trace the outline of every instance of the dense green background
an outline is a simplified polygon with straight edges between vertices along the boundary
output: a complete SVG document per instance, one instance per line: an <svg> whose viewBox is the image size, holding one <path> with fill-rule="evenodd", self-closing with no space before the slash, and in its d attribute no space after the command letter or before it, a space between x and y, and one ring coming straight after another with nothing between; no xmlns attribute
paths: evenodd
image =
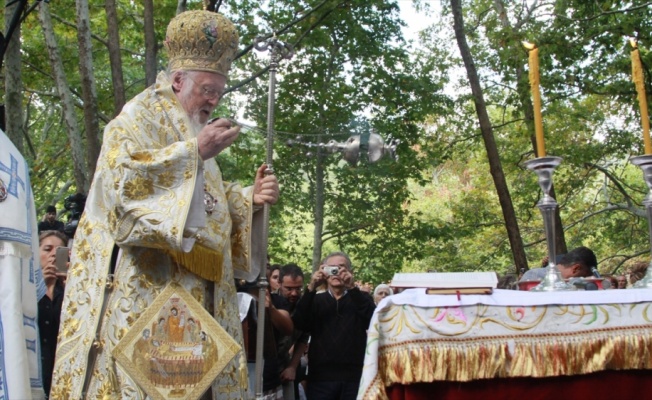
<svg viewBox="0 0 652 400"><path fill-rule="evenodd" d="M253 129L245 129L235 146L217 158L227 179L250 183L256 167L264 161L267 102L266 56L251 49L254 37L273 34L295 46L295 56L279 66L276 107L274 168L282 186L281 200L272 212L269 250L273 263L296 262L308 271L312 265L316 195L323 186L322 255L337 249L351 253L358 278L376 283L389 280L396 271L456 271L493 270L501 273L514 272L513 262L465 74L452 32L452 19L447 2L415 1L418 16L431 22L416 44L404 40L401 28L411 23L400 19L399 2L391 0L247 1L221 3L220 8L240 29L242 51L230 80L231 89L217 115L235 115ZM597 1L507 2L479 0L463 2L467 39L480 76L504 170L507 177L530 267L537 267L546 251L541 217L535 205L541 195L533 174L523 168L522 162L533 157L531 124L525 118L523 99L528 98L527 72L527 54L520 44L523 39L536 42L540 49L544 128L548 153L565 159L553 176L568 248L586 244L597 252L601 272L622 271L632 257L649 258L649 234L641 202L647 191L640 171L629 163L630 156L643 154L639 110L631 75L628 37L638 38L646 73L647 92L652 94L650 77L652 8L648 2ZM34 12L26 17L21 28L23 103L27 133L22 148L32 167L32 180L40 215L49 203L62 209L64 197L76 192L68 143L41 28ZM301 146L286 146L289 139L310 143L346 140L350 135L372 130L385 138L400 138L399 163L388 160L351 167L337 154L329 155ZM119 1L118 5L121 52L127 99L145 88L143 14L141 2ZM69 85L75 98L80 126L84 127L74 2L52 0L49 5ZM106 49L106 21L103 1L89 2L93 40L93 61L102 128L114 113L110 63ZM155 2L156 41L161 48L167 24L178 8L173 1ZM162 47L158 54L159 71L167 64ZM199 1L188 1L188 9L201 9Z"/></svg>

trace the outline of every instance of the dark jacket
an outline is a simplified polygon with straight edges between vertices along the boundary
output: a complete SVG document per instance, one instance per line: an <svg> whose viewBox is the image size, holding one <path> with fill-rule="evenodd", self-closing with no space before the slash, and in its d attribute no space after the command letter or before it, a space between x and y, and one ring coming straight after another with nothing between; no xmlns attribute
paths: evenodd
<svg viewBox="0 0 652 400"><path fill-rule="evenodd" d="M299 301L293 317L295 328L305 331L311 335L308 355L309 363L308 381L359 381L361 378L365 352L368 327L376 305L369 294L361 292L357 287L349 290L337 301L330 292L317 293L313 291L306 293Z"/></svg>
<svg viewBox="0 0 652 400"><path fill-rule="evenodd" d="M38 232L39 234L44 231L55 230L53 231L58 231L64 233L64 223L60 221L56 220L51 224L47 221L40 221L38 224Z"/></svg>
<svg viewBox="0 0 652 400"><path fill-rule="evenodd" d="M278 387L282 383L280 379L277 352L278 342L283 335L272 325L269 313L266 313L265 326L266 324L264 348L263 351L264 364L263 373L263 391L268 391ZM251 306L247 317L248 321L248 332L243 333L248 336L249 345L248 362L255 362L256 354L257 316L256 306ZM276 309L289 311L290 306L286 299L279 295L272 293L271 298L273 304Z"/></svg>
<svg viewBox="0 0 652 400"><path fill-rule="evenodd" d="M52 301L48 296L44 296L38 303L38 317L39 333L41 348L41 363L43 375L43 381L46 394L49 394L51 383L56 352L57 338L60 322L60 318L64 294L64 287L58 283L54 288Z"/></svg>

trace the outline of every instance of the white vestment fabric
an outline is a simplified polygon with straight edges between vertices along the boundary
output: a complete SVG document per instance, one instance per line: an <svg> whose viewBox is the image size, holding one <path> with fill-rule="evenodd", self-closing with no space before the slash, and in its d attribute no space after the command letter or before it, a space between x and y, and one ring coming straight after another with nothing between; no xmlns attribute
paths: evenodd
<svg viewBox="0 0 652 400"><path fill-rule="evenodd" d="M37 326L37 287L42 296L45 292L39 262L35 257L38 253L37 225L33 197L30 185L27 163L4 132L0 131L0 177L6 197L0 204L0 285L0 399L16 400L44 398L41 373L39 344Z"/></svg>

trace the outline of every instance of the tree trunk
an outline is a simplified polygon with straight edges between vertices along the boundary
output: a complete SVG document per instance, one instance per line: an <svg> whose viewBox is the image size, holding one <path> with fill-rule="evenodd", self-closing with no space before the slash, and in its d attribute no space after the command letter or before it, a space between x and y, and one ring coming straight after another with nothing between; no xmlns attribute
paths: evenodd
<svg viewBox="0 0 652 400"><path fill-rule="evenodd" d="M21 54L20 49L21 37L20 24L18 23L9 41L5 43L6 47L5 56L6 61L5 76L5 112L6 134L19 151L23 153L24 148L23 144L26 133L24 128L23 119L23 108L22 95L23 97L21 70ZM9 30L14 14L23 8L22 2L16 2L5 8L5 33Z"/></svg>
<svg viewBox="0 0 652 400"><path fill-rule="evenodd" d="M320 267L322 255L324 219L325 199L325 166L327 154L321 148L317 148L316 155L315 192L314 227L313 262L312 267L314 272ZM330 69L326 71L323 81L323 90L328 91L332 75ZM336 54L340 49L336 46L330 50L330 57L332 61ZM320 116L320 126L323 127L327 125L327 119L322 113ZM322 135L317 136L317 143L322 143ZM335 68L331 62L329 67Z"/></svg>
<svg viewBox="0 0 652 400"><path fill-rule="evenodd" d="M108 43L108 47L112 78L112 82L114 98L114 116L120 113L126 101L126 99L122 69L122 64L120 48L120 37L118 29L118 20L116 4L115 0L106 0L105 7L107 23Z"/></svg>
<svg viewBox="0 0 652 400"><path fill-rule="evenodd" d="M493 135L492 126L486 108L483 93L472 57L465 37L462 9L460 0L451 0L451 7L454 20L454 30L459 49L464 62L472 91L477 115L488 158L491 174L497 191L514 260L516 272L527 268L527 260L522 241L519 228L508 187L502 169L498 152Z"/></svg>
<svg viewBox="0 0 652 400"><path fill-rule="evenodd" d="M524 112L524 117L530 133L530 137L535 155L537 150L534 125L534 112L530 94L530 88L524 75L527 76L525 69L523 64L519 64L516 68L516 74L517 88ZM565 239L565 234L561 220L559 206L555 210L554 224L555 222L555 247L558 254L563 254L567 252L567 247ZM494 0L494 4L498 15L504 28L510 31L514 31L507 17L507 13L502 0ZM556 198L555 192L553 183L550 192L551 197Z"/></svg>
<svg viewBox="0 0 652 400"><path fill-rule="evenodd" d="M79 191L83 188L89 187L89 175L87 172L82 144L83 142L80 133L75 113L74 100L66 78L53 27L48 2L40 2L39 7L39 19L43 30L49 58L58 94L61 100L61 104L63 113L63 121L65 125L73 164L73 171L76 185Z"/></svg>
<svg viewBox="0 0 652 400"><path fill-rule="evenodd" d="M315 192L314 225L313 249L312 264L312 268L313 272L318 269L321 261L323 240L322 236L324 220L325 192L325 186L324 159L326 156L321 149L317 148L316 154ZM317 143L321 143L321 136L317 136Z"/></svg>
<svg viewBox="0 0 652 400"><path fill-rule="evenodd" d="M155 83L157 71L157 47L154 24L154 7L153 0L144 0L144 13L145 57L145 65L146 85L149 86Z"/></svg>
<svg viewBox="0 0 652 400"><path fill-rule="evenodd" d="M99 139L99 128L97 96L93 72L92 55L92 48L88 0L76 0L77 22L77 35L79 47L80 69L82 94L82 98L84 103L84 123L86 134L88 174L91 179L94 174L101 147ZM88 193L89 185L81 188L77 188L79 192Z"/></svg>

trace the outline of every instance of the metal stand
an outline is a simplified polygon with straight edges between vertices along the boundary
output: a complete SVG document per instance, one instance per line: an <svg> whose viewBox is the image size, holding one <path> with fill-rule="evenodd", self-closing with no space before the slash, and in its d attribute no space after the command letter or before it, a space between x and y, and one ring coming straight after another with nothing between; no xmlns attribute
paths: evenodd
<svg viewBox="0 0 652 400"><path fill-rule="evenodd" d="M267 124L266 157L267 168L264 174L269 175L273 174L272 162L273 160L273 135L275 98L276 72L279 62L283 59L288 59L292 57L293 51L291 46L276 39L276 37L272 37L267 39L259 38L255 39L255 49L259 51L270 51L268 107ZM258 281L259 290L258 303L257 327L255 370L255 393L256 399L263 399L263 379L265 316L266 291L269 285L266 275L266 266L262 264L260 270ZM263 209L263 245L266 250L268 245L269 225L269 217L270 209L269 204L265 203Z"/></svg>
<svg viewBox="0 0 652 400"><path fill-rule="evenodd" d="M646 211L648 221L649 237L652 252L652 155L644 155L631 158L631 163L641 168L643 172L645 182L650 190L643 201ZM652 260L647 269L644 277L633 285L634 288L652 288Z"/></svg>
<svg viewBox="0 0 652 400"><path fill-rule="evenodd" d="M543 291L541 292L575 290L574 286L565 282L556 266L556 256L555 235L554 214L558 204L554 198L550 196L550 192L552 185L552 175L555 169L561 162L563 158L557 157L542 157L530 160L524 163L527 168L537 174L539 185L543 193L543 197L537 204L543 217L547 243L549 263L547 273L540 283L529 291Z"/></svg>

